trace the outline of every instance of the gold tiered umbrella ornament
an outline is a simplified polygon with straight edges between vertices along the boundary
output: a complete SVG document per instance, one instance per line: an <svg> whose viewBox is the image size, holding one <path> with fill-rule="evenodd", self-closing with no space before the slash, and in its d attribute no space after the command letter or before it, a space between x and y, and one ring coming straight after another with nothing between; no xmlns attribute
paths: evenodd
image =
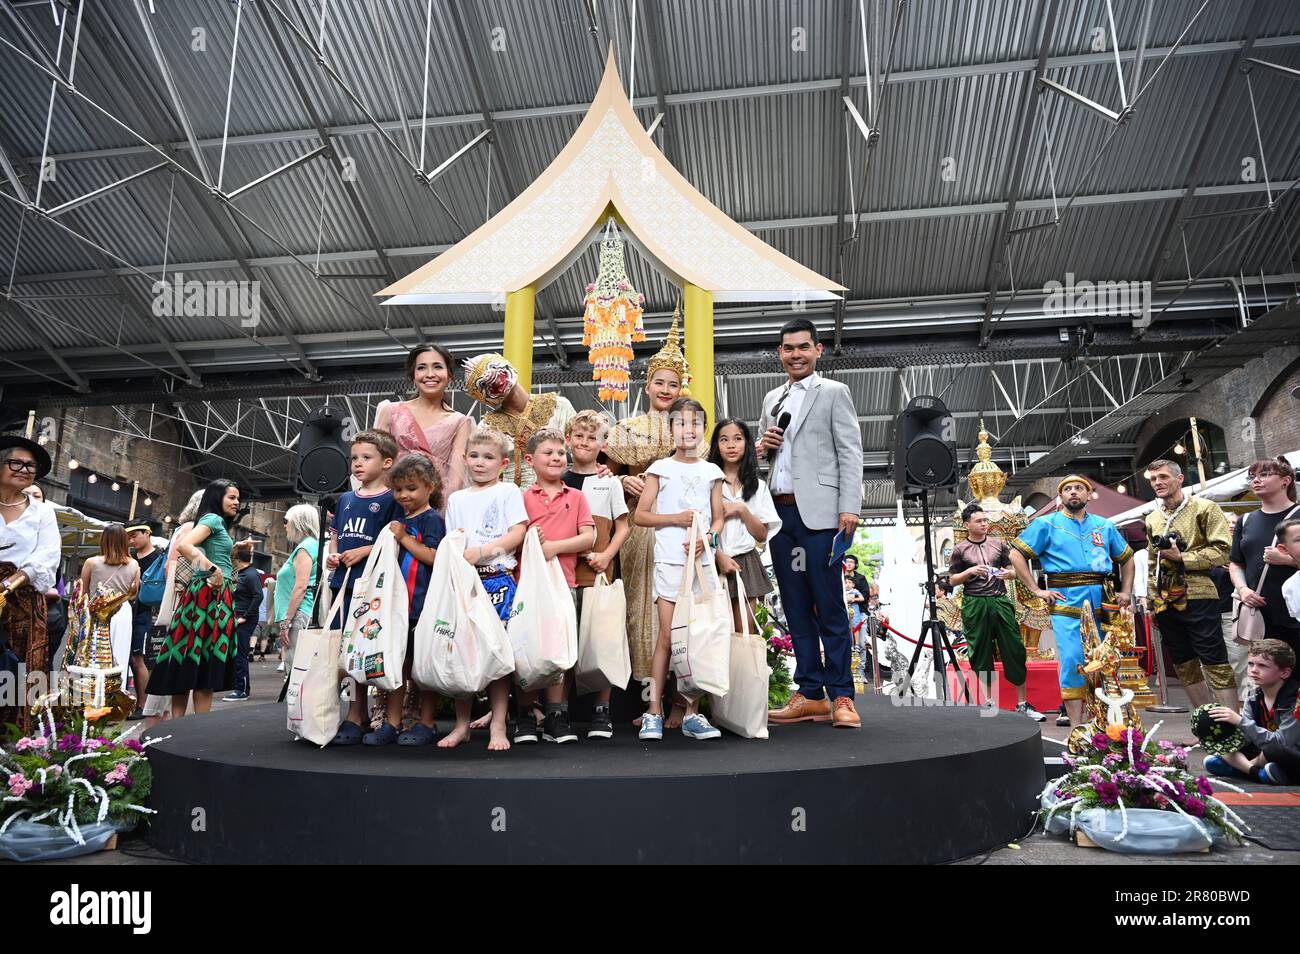
<svg viewBox="0 0 1300 954"><path fill-rule="evenodd" d="M644 296L634 289L627 277L624 253L624 243L611 216L602 239L598 277L586 289L583 344L589 348L589 361L593 367L593 380L599 383L599 399L626 402L629 395L630 363L633 357L632 343L646 340L643 326Z"/></svg>
<svg viewBox="0 0 1300 954"><path fill-rule="evenodd" d="M1027 527L1028 521L1018 496L1008 505L998 498L1007 481L1007 476L992 459L989 435L981 418L978 444L976 450L977 461L967 479L975 500L990 519L989 535L1010 543ZM1028 660L1051 660L1054 655L1051 650L1041 651L1038 647L1042 629L1051 621L1045 601L1036 597L1018 580L1012 580L1006 588L1015 608ZM966 533L960 516L965 504L959 500L954 520L955 541L965 541Z"/></svg>
<svg viewBox="0 0 1300 954"><path fill-rule="evenodd" d="M80 716L92 722L107 716L110 721L123 721L135 707L135 699L124 689L125 666L114 658L110 627L111 619L135 591L123 593L101 583L93 596L80 598L74 606L79 631L70 637L76 645L72 660L64 666L71 679L60 681L56 690L38 699L32 707L33 716L48 708L56 721L74 723Z"/></svg>

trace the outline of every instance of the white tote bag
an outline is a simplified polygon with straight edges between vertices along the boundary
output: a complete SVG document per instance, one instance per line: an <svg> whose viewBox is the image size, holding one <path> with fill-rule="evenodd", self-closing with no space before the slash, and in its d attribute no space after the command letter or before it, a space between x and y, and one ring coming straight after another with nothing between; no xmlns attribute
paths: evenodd
<svg viewBox="0 0 1300 954"><path fill-rule="evenodd" d="M729 689L725 696L712 698L711 713L715 724L745 738L768 739L767 723L769 676L765 641L755 633L750 633L750 611L741 577L736 573L736 581L742 631L731 635L729 665Z"/></svg>
<svg viewBox="0 0 1300 954"><path fill-rule="evenodd" d="M324 625L304 629L299 633L285 699L287 707L287 728L297 736L323 747L332 742L340 723L340 681L339 662L342 640L342 621L332 627L328 624L335 619L347 590L350 567L337 597L328 606ZM327 591L325 584L327 577L322 579L315 605L320 606Z"/></svg>
<svg viewBox="0 0 1300 954"><path fill-rule="evenodd" d="M577 661L577 622L575 605L558 558L546 559L535 527L528 531L522 550L519 581L507 629L514 656L516 678L521 689L530 691L556 684Z"/></svg>
<svg viewBox="0 0 1300 954"><path fill-rule="evenodd" d="M378 535L361 574L356 581L342 636L341 668L357 682L386 690L402 687L408 631L408 593L400 572L397 542L391 531L385 526Z"/></svg>
<svg viewBox="0 0 1300 954"><path fill-rule="evenodd" d="M595 584L585 590L579 627L579 650L575 676L577 691L582 694L613 688L626 689L631 677L631 666L627 632L627 614L623 580L609 582L606 573L596 576Z"/></svg>
<svg viewBox="0 0 1300 954"><path fill-rule="evenodd" d="M706 546L704 553L688 560L684 567L672 621L671 666L677 678L678 691L692 702L706 694L725 697L729 687L729 661L732 620L729 600L713 565ZM693 554L701 530L698 517L692 524L688 538L688 554ZM696 596L693 589L698 573L701 595Z"/></svg>
<svg viewBox="0 0 1300 954"><path fill-rule="evenodd" d="M464 558L465 534L458 529L447 535L438 548L423 609L415 630L412 678L421 686L455 698L474 695L482 691L493 681L514 671L513 652L503 624L484 589L477 573Z"/></svg>

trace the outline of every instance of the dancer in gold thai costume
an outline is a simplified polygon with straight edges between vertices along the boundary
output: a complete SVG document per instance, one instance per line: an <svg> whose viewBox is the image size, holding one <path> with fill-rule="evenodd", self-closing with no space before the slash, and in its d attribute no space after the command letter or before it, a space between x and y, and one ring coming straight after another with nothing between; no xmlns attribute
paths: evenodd
<svg viewBox="0 0 1300 954"><path fill-rule="evenodd" d="M505 434L513 441L515 448L503 478L525 489L536 480L534 470L523 462L527 442L533 433L544 427L554 427L563 432L568 421L576 412L570 401L557 392L530 395L519 383L517 370L500 354L486 353L464 362L466 391L469 396L491 410L483 416L481 423Z"/></svg>
<svg viewBox="0 0 1300 954"><path fill-rule="evenodd" d="M657 621L653 590L654 556L654 531L635 524L635 513L644 485L642 474L655 461L671 455L674 451L667 412L672 403L684 393L690 370L680 346L679 317L676 313L664 347L648 361L646 392L651 407L648 413L624 420L610 430L605 451L611 471L618 475L628 504L630 533L619 554L627 603L629 639L633 676L638 679L649 678L657 634Z"/></svg>

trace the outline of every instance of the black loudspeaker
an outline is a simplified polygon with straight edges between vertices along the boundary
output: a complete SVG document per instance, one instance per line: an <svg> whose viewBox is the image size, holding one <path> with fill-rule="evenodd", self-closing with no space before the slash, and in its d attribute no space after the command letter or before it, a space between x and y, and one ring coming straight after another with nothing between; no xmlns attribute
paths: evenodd
<svg viewBox="0 0 1300 954"><path fill-rule="evenodd" d="M956 485L958 478L955 421L939 397L919 396L912 399L896 421L894 452L894 469L896 488L900 496L925 490Z"/></svg>
<svg viewBox="0 0 1300 954"><path fill-rule="evenodd" d="M296 465L297 492L309 494L334 494L348 489L350 474L350 458L349 449L343 437L344 427L343 419L328 406L312 412L303 423L299 438Z"/></svg>

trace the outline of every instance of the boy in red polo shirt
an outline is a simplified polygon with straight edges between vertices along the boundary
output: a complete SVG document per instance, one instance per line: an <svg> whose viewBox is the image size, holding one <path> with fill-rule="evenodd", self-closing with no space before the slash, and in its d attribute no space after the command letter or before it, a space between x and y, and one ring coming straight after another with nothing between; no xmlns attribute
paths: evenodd
<svg viewBox="0 0 1300 954"><path fill-rule="evenodd" d="M567 448L564 435L559 429L547 427L537 430L528 441L525 463L534 469L537 479L523 494L530 528L537 527L546 559L558 558L571 594L576 591L576 571L578 554L589 551L596 542L595 522L584 494L565 484L563 478L568 466ZM569 725L565 690L567 678L547 688L542 738L546 741L561 743L574 741L578 738ZM536 721L531 714L536 694L519 692L515 744L537 741Z"/></svg>

